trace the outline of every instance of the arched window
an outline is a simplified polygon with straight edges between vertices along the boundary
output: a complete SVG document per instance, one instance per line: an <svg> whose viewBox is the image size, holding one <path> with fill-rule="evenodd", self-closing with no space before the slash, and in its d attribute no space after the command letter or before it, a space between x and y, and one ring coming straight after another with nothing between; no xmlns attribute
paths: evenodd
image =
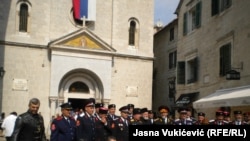
<svg viewBox="0 0 250 141"><path fill-rule="evenodd" d="M22 3L20 6L20 10L19 21L19 31L22 32L27 32L28 20L28 5L26 3Z"/></svg>
<svg viewBox="0 0 250 141"><path fill-rule="evenodd" d="M130 23L129 32L129 45L134 46L135 44L135 40L136 26L136 22L135 21L131 21Z"/></svg>
<svg viewBox="0 0 250 141"><path fill-rule="evenodd" d="M76 82L74 82L74 83L70 85L69 89L69 93L73 93L71 92L76 93L74 92L83 93L89 93L90 91L89 92L89 88L85 83L78 81Z"/></svg>

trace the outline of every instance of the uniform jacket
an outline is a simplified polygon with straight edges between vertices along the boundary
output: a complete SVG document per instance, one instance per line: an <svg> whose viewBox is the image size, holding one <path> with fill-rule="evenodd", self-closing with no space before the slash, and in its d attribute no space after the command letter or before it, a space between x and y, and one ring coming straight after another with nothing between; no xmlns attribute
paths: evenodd
<svg viewBox="0 0 250 141"><path fill-rule="evenodd" d="M123 120L122 117L119 117L118 119L114 121L115 125L115 129L114 136L116 137L117 141L128 141L129 139L129 127L127 126L130 124L128 120L128 124L127 122L128 125L126 125Z"/></svg>
<svg viewBox="0 0 250 141"><path fill-rule="evenodd" d="M107 141L107 137L112 135L112 132L110 126L110 122L112 121L109 121L106 117L107 123L103 123L99 117L97 121L96 120L95 128L95 132L96 130L95 135L95 141Z"/></svg>
<svg viewBox="0 0 250 141"><path fill-rule="evenodd" d="M98 120L97 117L92 116L92 117L93 118L89 117L89 115L85 113L83 117L78 117L76 123L76 131L77 141L95 141L95 124L97 121Z"/></svg>
<svg viewBox="0 0 250 141"><path fill-rule="evenodd" d="M189 119L181 120L182 119L177 119L172 123L175 125L193 125L193 121Z"/></svg>
<svg viewBox="0 0 250 141"><path fill-rule="evenodd" d="M221 121L215 120L210 120L209 123L209 125L227 125L229 123L223 120Z"/></svg>
<svg viewBox="0 0 250 141"><path fill-rule="evenodd" d="M44 121L42 116L38 114L33 114L29 111L26 112L18 116L15 122L15 125L14 130L11 139L11 141L46 141L45 130L44 125Z"/></svg>
<svg viewBox="0 0 250 141"><path fill-rule="evenodd" d="M67 118L69 119L69 123L63 116L60 116L52 121L51 128L51 134L50 141L76 141L76 120L75 122L74 118Z"/></svg>
<svg viewBox="0 0 250 141"><path fill-rule="evenodd" d="M234 120L235 121L233 121L228 124L233 125L248 125L247 122L243 121L242 120L239 124L238 122Z"/></svg>
<svg viewBox="0 0 250 141"><path fill-rule="evenodd" d="M140 120L136 120L132 118L131 120L130 118L130 125L143 125L143 122Z"/></svg>
<svg viewBox="0 0 250 141"><path fill-rule="evenodd" d="M173 123L173 119L172 119L168 117L167 120L166 120L161 117L160 117L158 119L157 117L154 121L154 124L161 125L172 125Z"/></svg>

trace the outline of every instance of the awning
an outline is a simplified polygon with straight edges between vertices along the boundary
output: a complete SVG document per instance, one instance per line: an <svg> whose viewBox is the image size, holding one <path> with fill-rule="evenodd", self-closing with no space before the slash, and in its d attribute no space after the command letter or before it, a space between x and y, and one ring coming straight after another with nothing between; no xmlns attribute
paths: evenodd
<svg viewBox="0 0 250 141"><path fill-rule="evenodd" d="M249 86L245 86L233 88L227 89L218 90L214 93L209 95L194 102L193 103L193 108L197 109L200 108L206 108L217 107L236 106L249 106L250 104L250 84Z"/></svg>
<svg viewBox="0 0 250 141"><path fill-rule="evenodd" d="M182 107L187 106L194 101L194 99L198 94L198 92L195 93L181 94L179 98L176 100L175 105L176 103L175 107Z"/></svg>

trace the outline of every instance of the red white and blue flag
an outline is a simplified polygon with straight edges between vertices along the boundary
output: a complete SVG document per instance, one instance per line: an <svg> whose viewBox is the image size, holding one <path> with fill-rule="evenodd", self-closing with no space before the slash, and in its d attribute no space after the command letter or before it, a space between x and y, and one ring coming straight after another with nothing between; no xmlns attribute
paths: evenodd
<svg viewBox="0 0 250 141"><path fill-rule="evenodd" d="M86 21L95 21L96 17L96 0L73 0L73 6L74 18L80 20L82 20L84 17Z"/></svg>

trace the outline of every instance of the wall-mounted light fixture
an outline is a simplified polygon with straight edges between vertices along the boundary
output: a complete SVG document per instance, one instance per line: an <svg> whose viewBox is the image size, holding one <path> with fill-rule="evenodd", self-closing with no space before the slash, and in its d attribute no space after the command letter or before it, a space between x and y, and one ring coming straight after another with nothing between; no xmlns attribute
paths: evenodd
<svg viewBox="0 0 250 141"><path fill-rule="evenodd" d="M4 78L3 77L5 73L5 71L3 67L0 67L0 78Z"/></svg>

